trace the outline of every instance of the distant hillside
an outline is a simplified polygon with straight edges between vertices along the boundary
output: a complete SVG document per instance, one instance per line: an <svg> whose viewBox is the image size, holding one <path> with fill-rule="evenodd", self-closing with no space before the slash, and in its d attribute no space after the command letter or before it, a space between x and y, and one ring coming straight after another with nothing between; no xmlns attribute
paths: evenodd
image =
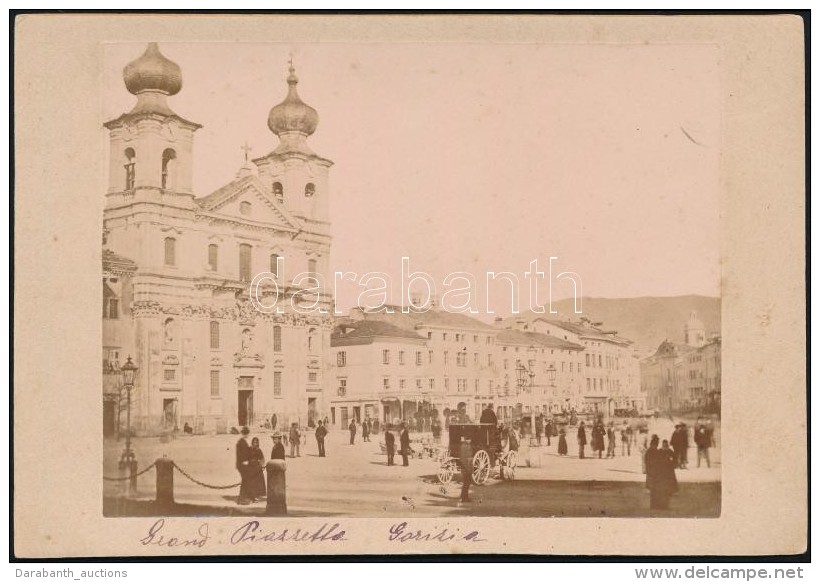
<svg viewBox="0 0 820 582"><path fill-rule="evenodd" d="M634 341L642 356L656 349L665 338L677 342L684 342L683 328L689 317L690 311L696 311L699 317L704 324L707 336L720 332L721 318L719 298L694 295L673 297L648 297L617 299L595 298L583 298L582 305L583 316L589 318L594 322L603 322L603 328L617 330L620 335ZM573 320L580 316L573 315L573 304L572 299L553 302L553 307L559 312L558 317L570 316Z"/></svg>

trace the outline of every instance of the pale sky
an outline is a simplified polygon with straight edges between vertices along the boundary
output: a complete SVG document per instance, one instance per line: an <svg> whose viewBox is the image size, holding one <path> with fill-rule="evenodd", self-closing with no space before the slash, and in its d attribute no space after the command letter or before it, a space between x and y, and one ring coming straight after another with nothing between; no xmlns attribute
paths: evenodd
<svg viewBox="0 0 820 582"><path fill-rule="evenodd" d="M302 99L319 111L320 123L308 141L314 151L336 163L331 170L332 271L383 271L393 276L399 294L401 256L410 256L412 269L427 271L438 281L454 270L475 274L480 292L475 303L483 310L486 271L514 271L521 278L523 307L529 299L523 274L534 258L545 272L553 255L556 274L565 270L579 273L586 297L720 295L719 238L720 85L719 50L715 45L357 44L261 44L223 43L160 43L161 52L182 67L183 89L168 102L178 115L205 126L195 134L194 188L197 196L204 196L233 179L244 158L240 146L248 141L254 158L269 153L279 141L267 128L267 112L286 96L287 59L292 51ZM131 109L136 99L124 87L121 68L144 52L144 44L108 44L104 51L104 117L109 120ZM509 313L509 301L503 286L490 295L498 315ZM359 291L347 288L336 299L348 308ZM570 295L570 285L554 283L554 299ZM544 281L538 299L547 299Z"/></svg>

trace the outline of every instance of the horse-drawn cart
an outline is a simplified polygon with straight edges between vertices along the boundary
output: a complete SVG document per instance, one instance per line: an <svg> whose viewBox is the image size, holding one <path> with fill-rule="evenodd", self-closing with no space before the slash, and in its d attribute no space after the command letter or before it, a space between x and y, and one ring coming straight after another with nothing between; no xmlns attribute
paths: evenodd
<svg viewBox="0 0 820 582"><path fill-rule="evenodd" d="M472 482L478 485L483 484L494 472L499 478L511 480L515 478L515 470L517 463L517 452L513 450L504 450L500 433L494 424L449 424L449 446L442 459L438 474L439 481L443 484L449 483L452 479L454 474L461 471L460 452L462 437L469 438L472 452Z"/></svg>

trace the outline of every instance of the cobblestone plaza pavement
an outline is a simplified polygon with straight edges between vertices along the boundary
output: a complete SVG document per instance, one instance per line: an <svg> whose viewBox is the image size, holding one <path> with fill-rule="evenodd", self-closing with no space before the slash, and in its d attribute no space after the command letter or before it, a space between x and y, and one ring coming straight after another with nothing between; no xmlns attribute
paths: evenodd
<svg viewBox="0 0 820 582"><path fill-rule="evenodd" d="M364 517L462 515L535 516L619 516L717 517L720 512L720 448L710 449L712 468L697 468L696 448L689 448L689 469L676 471L681 491L673 497L670 510L650 513L639 453L633 448L631 456L622 456L619 441L614 459L592 458L588 446L585 459L579 459L573 432L568 435L569 454L565 457L557 456L557 438L533 449L532 466L527 466L526 451L522 450L515 481L501 481L495 474L484 485L471 487L471 503L459 503L460 485L456 480L444 487L437 480L438 463L434 458L411 459L409 467L401 467L401 457L396 455L397 465L389 468L377 440L350 445L347 431L332 431L327 440L327 458L318 457L315 439L309 434L299 458L287 459L287 500L289 516L353 516ZM240 481L234 466L234 448L238 435L181 436L161 442L160 438L138 438L134 440L140 471L165 454L193 478L210 485L227 486ZM238 488L212 489L196 484L175 470L174 487L176 503L193 506L190 513L239 514L263 514L265 502L243 507L236 504ZM123 441L105 440L104 476L116 476ZM146 508L155 495L155 470L150 470L138 478L138 498ZM106 515L116 514L114 500L122 495L119 482L105 481ZM272 441L267 431L252 432L251 437L259 436L265 456L269 456ZM655 428L662 439L667 437L664 424ZM133 516L134 507L119 512Z"/></svg>

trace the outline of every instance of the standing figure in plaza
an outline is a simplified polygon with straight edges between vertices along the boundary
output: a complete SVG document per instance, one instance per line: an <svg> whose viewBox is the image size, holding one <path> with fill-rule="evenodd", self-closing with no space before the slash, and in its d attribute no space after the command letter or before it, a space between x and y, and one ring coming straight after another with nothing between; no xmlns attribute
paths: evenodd
<svg viewBox="0 0 820 582"><path fill-rule="evenodd" d="M591 443L593 454L597 451L599 460L601 457L604 450L604 438L606 431L602 421L599 419L594 425L592 431L592 441Z"/></svg>
<svg viewBox="0 0 820 582"><path fill-rule="evenodd" d="M607 458L615 458L616 439L616 435L615 430L611 422L607 430Z"/></svg>
<svg viewBox="0 0 820 582"><path fill-rule="evenodd" d="M641 457L642 467L642 473L646 475L646 453L648 450L648 433L641 432L639 436L639 452Z"/></svg>
<svg viewBox="0 0 820 582"><path fill-rule="evenodd" d="M627 421L624 421L624 425L621 432L622 456L631 456L631 446L632 442L633 432L631 425L629 425Z"/></svg>
<svg viewBox="0 0 820 582"><path fill-rule="evenodd" d="M378 434L379 433L380 425L378 418L375 418L372 424L372 431L370 432Z"/></svg>
<svg viewBox="0 0 820 582"><path fill-rule="evenodd" d="M356 423L355 418L351 420L351 421L348 428L349 429L350 437L350 443L352 446L355 442L355 438L357 431L357 427Z"/></svg>
<svg viewBox="0 0 820 582"><path fill-rule="evenodd" d="M579 426L577 434L577 439L579 447L579 458L582 459L584 458L584 448L587 444L587 440L585 427L585 423L582 421Z"/></svg>
<svg viewBox="0 0 820 582"><path fill-rule="evenodd" d="M248 474L249 472L247 493L249 498L253 502L266 499L267 495L264 474L265 458L260 446L259 438L254 437L251 442L251 448L249 452Z"/></svg>
<svg viewBox="0 0 820 582"><path fill-rule="evenodd" d="M289 432L290 456L292 458L301 456L300 453L301 436L301 432L299 429L298 423L294 422L291 425Z"/></svg>
<svg viewBox="0 0 820 582"><path fill-rule="evenodd" d="M706 425L702 423L698 423L695 430L694 439L697 449L697 467L701 467L701 459L704 458L708 467L711 467L709 453L709 449L712 443L711 435Z"/></svg>
<svg viewBox="0 0 820 582"><path fill-rule="evenodd" d="M462 484L460 502L469 502L469 490L472 483L472 451L471 440L467 437L461 437L459 449L459 457L460 463Z"/></svg>
<svg viewBox="0 0 820 582"><path fill-rule="evenodd" d="M325 438L328 432L324 422L320 421L319 422L315 432L315 437L317 441L318 453L318 457L325 457Z"/></svg>
<svg viewBox="0 0 820 582"><path fill-rule="evenodd" d="M440 439L442 431L441 424L438 418L434 418L431 423L431 430L434 441L438 442Z"/></svg>
<svg viewBox="0 0 820 582"><path fill-rule="evenodd" d="M361 423L362 437L362 442L367 442L369 439L368 425L368 421L366 420Z"/></svg>
<svg viewBox="0 0 820 582"><path fill-rule="evenodd" d="M688 435L684 423L678 423L675 427L670 439L670 443L675 454L676 458L676 466L681 469L686 469L686 462L688 443Z"/></svg>
<svg viewBox="0 0 820 582"><path fill-rule="evenodd" d="M387 465L390 466L394 465L395 445L395 436L391 431L389 426L385 427L385 432L384 437L387 456Z"/></svg>
<svg viewBox="0 0 820 582"><path fill-rule="evenodd" d="M554 428L551 418L550 420L549 418L544 426L544 430L547 441L547 446L551 446L551 439Z"/></svg>
<svg viewBox="0 0 820 582"><path fill-rule="evenodd" d="M240 474L241 481L239 495L238 504L243 505L250 503L250 497L248 492L249 476L248 468L250 459L250 447L248 440L249 430L247 426L243 426L241 430L241 436L237 442L235 447L236 455L236 468Z"/></svg>
<svg viewBox="0 0 820 582"><path fill-rule="evenodd" d="M650 493L650 509L668 509L670 496L679 490L675 473L675 463L674 452L668 448L668 442L664 440L662 449L658 449L658 443L659 439L657 435L653 435L646 454L646 486Z"/></svg>
<svg viewBox="0 0 820 582"><path fill-rule="evenodd" d="M403 460L403 466L409 466L408 457L411 451L410 444L410 439L408 429L406 423L402 422L401 426L400 441L400 452L402 456Z"/></svg>
<svg viewBox="0 0 820 582"><path fill-rule="evenodd" d="M270 458L272 460L285 460L285 449L282 442L282 438L281 433L277 432L271 435L274 444L273 445Z"/></svg>
<svg viewBox="0 0 820 582"><path fill-rule="evenodd" d="M535 419L535 433L537 445L540 446L541 444L542 436L544 427L543 422L543 415L539 414Z"/></svg>
<svg viewBox="0 0 820 582"><path fill-rule="evenodd" d="M565 456L568 452L568 448L566 438L566 430L562 427L559 432L558 449L558 455Z"/></svg>

